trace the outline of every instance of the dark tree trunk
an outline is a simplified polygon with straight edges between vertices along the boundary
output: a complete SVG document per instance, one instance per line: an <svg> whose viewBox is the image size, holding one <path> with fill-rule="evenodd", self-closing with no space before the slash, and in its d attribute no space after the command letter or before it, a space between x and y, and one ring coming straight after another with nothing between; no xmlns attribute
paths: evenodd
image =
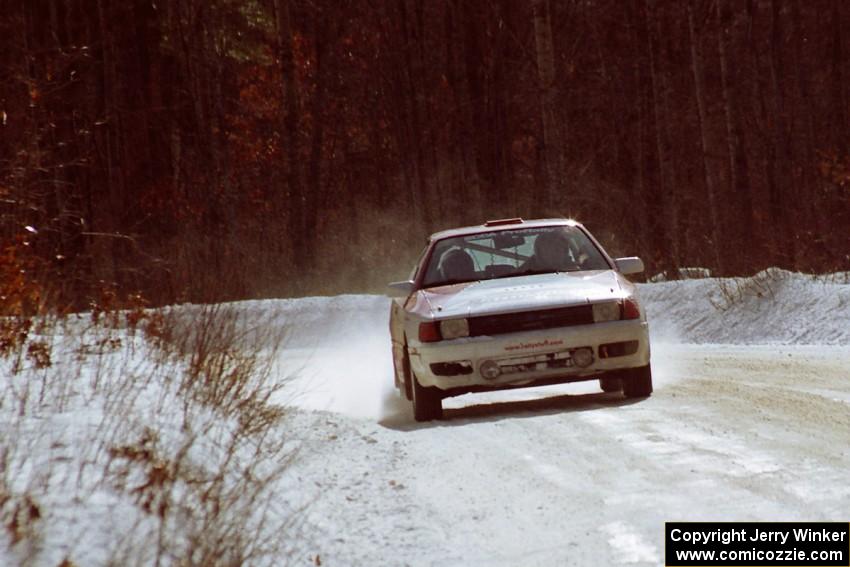
<svg viewBox="0 0 850 567"><path fill-rule="evenodd" d="M734 23L732 15L725 0L718 0L717 13L719 26L718 35L718 54L720 58L722 98L725 118L729 183L729 200L734 203L737 210L737 216L732 217L735 239L741 248L734 259L737 273L746 269L747 256L754 251L752 225L753 221L752 204L747 158L743 142L738 113L738 103L735 83L737 76L733 60L729 55L731 34Z"/></svg>
<svg viewBox="0 0 850 567"><path fill-rule="evenodd" d="M721 217L718 210L717 189L713 167L709 160L709 142L707 130L708 123L705 88L703 78L703 60L702 53L699 47L699 38L696 32L693 10L693 0L688 0L688 22L691 63L691 69L697 113L699 136L698 141L701 158L700 162L705 186L708 208L710 238L708 244L714 264L715 271L722 275L725 271L723 257L720 253L720 247Z"/></svg>

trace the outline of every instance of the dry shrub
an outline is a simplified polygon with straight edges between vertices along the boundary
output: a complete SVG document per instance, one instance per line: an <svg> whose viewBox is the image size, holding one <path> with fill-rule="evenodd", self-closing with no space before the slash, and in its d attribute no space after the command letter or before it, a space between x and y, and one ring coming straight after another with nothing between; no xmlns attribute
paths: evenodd
<svg viewBox="0 0 850 567"><path fill-rule="evenodd" d="M28 537L35 529L35 525L41 518L41 509L30 494L26 494L21 497L16 499L10 507L9 517L5 524L10 536L13 545Z"/></svg>
<svg viewBox="0 0 850 567"><path fill-rule="evenodd" d="M32 252L26 234L20 234L0 250L0 316L13 316L30 315L41 310L44 304L44 291L41 285L32 277L37 271L39 260Z"/></svg>
<svg viewBox="0 0 850 567"><path fill-rule="evenodd" d="M51 358L51 351L50 346L46 341L38 340L29 343L27 350L26 358L33 363L36 369L43 369L48 368L52 365Z"/></svg>
<svg viewBox="0 0 850 567"><path fill-rule="evenodd" d="M0 357L7 357L20 352L23 346L26 342L32 325L32 319L21 317L9 317L0 320Z"/></svg>
<svg viewBox="0 0 850 567"><path fill-rule="evenodd" d="M775 298L775 288L780 282L787 278L788 273L782 270L774 268L769 268L747 278L725 278L716 280L718 294L708 298L711 303L718 311L725 311L736 305L741 304L752 298Z"/></svg>
<svg viewBox="0 0 850 567"><path fill-rule="evenodd" d="M279 565L284 558L281 552L292 517L276 505L278 482L295 456L282 424L286 412L271 400L283 384L272 370L281 338L273 326L251 319L233 306L185 306L151 310L138 294L121 301L107 289L87 314L53 317L49 326L40 319L0 318L0 364L15 368L22 378L0 382L0 422L8 426L9 435L0 440L0 511L13 551L28 561L42 561L39 533L45 522L54 521L38 503L67 491L85 507L88 495L107 494L137 511L133 526L112 543L110 565ZM102 411L100 422L85 430L90 436L59 464L39 465L44 454L65 442L49 420L77 410ZM43 426L42 438L21 439L12 432L29 430L34 422ZM20 474L40 466L38 475L26 480ZM62 556L66 562L86 562L71 553ZM36 541L30 553L21 550ZM103 529L111 529L105 515Z"/></svg>
<svg viewBox="0 0 850 567"><path fill-rule="evenodd" d="M38 534L43 515L42 508L34 495L27 491L18 494L12 488L8 474L8 468L10 453L8 448L0 448L0 524L11 545L15 546L21 544L23 547L21 555L23 561L29 562L37 552L40 541Z"/></svg>
<svg viewBox="0 0 850 567"><path fill-rule="evenodd" d="M128 330L131 334L135 333L140 324L148 318L148 314L146 310L148 303L140 293L132 293L128 295L125 316L126 325Z"/></svg>

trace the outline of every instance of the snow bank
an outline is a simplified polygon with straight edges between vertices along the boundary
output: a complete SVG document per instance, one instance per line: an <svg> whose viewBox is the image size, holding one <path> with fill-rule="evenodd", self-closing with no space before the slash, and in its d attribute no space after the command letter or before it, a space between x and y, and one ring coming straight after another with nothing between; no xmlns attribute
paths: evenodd
<svg viewBox="0 0 850 567"><path fill-rule="evenodd" d="M773 269L769 269L749 278L723 278L695 279L639 285L639 292L648 314L654 341L682 343L767 344L804 345L809 344L850 345L850 279L844 274L813 276Z"/></svg>

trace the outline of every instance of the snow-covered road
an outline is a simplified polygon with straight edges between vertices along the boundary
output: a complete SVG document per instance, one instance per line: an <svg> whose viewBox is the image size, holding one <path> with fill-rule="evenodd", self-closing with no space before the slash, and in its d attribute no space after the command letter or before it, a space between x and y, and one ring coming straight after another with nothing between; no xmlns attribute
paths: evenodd
<svg viewBox="0 0 850 567"><path fill-rule="evenodd" d="M317 301L309 323L302 326L283 354L284 367L301 373L288 390L305 410L292 416L291 425L304 444L291 480L289 498L309 504L300 531L303 565L320 558L322 565L660 565L663 557L663 522L670 520L846 520L850 504L850 348L841 344L810 346L796 344L730 346L656 341L653 345L654 396L644 401L626 401L618 394L604 394L592 383L466 396L445 401L446 420L427 424L414 423L409 406L393 392L385 322L387 301L379 297L350 296ZM661 321L668 336L674 322Z"/></svg>

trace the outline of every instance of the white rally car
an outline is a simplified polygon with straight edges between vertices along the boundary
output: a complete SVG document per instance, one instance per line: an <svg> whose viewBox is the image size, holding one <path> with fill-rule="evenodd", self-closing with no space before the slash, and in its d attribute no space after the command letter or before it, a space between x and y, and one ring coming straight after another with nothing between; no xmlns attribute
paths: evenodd
<svg viewBox="0 0 850 567"><path fill-rule="evenodd" d="M652 391L649 336L645 313L637 298L635 286L624 276L644 271L643 262L635 257L612 259L582 225L569 219L540 220L505 219L433 234L409 280L389 284L392 300L390 326L396 385L412 402L416 421L425 421L442 417L442 398L468 393L598 379L604 392L622 390L626 397L647 397Z"/></svg>

